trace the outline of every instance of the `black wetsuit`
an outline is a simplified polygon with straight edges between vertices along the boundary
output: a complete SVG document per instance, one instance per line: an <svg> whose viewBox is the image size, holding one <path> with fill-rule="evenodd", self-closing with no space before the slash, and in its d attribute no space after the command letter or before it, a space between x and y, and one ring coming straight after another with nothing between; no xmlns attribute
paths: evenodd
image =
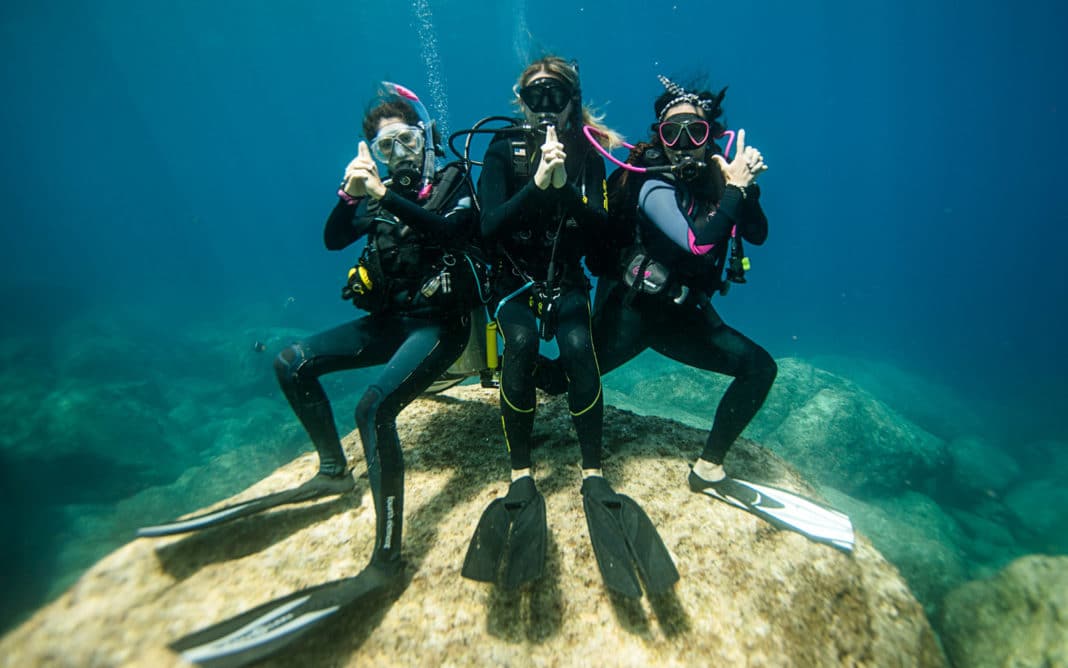
<svg viewBox="0 0 1068 668"><path fill-rule="evenodd" d="M614 370L648 348L686 365L735 377L715 410L715 420L700 458L721 465L731 445L760 409L777 374L776 363L763 348L724 323L711 304L711 295L720 289L732 230L751 243L762 244L767 238L767 220L759 203L760 188L752 185L744 191L728 185L717 205L694 195L691 189L665 176L646 179L630 179L629 187L641 190L637 199L613 192L612 200L636 202L637 234L649 257L670 268L670 289L656 295L634 292L616 277L605 276L598 281L593 320L594 339L603 374ZM681 299L683 285L689 292ZM619 212L625 219L629 211Z"/></svg>
<svg viewBox="0 0 1068 668"><path fill-rule="evenodd" d="M560 136L565 145L568 182L563 188L537 189L532 178L541 157L536 145L529 144L529 169L518 171L513 162L512 142L501 137L490 144L477 187L483 211L481 229L488 249L495 251L492 307L505 343L501 373L500 402L505 435L513 470L531 467L530 440L536 403L533 373L538 361L539 331L556 336L563 368L569 379L569 405L582 453L582 468L600 468L603 404L599 372L589 327L589 283L580 262L588 243L607 220L604 164L594 150L577 134Z"/></svg>
<svg viewBox="0 0 1068 668"><path fill-rule="evenodd" d="M469 187L460 184L429 210L391 191L377 203L367 197L353 204L340 199L325 224L324 239L328 250L341 250L367 234L368 244L379 251L382 269L388 280L388 299L373 313L307 338L282 351L274 365L283 391L319 453L321 475L343 475L346 463L328 400L318 378L326 373L385 364L380 375L366 390L354 411L363 446L377 515L376 549L372 561L399 559L402 531L404 463L395 422L398 413L444 372L460 356L470 334L469 309L460 302L440 306L422 297L419 288L437 271L446 250L462 248L475 232L475 217L471 208Z"/></svg>

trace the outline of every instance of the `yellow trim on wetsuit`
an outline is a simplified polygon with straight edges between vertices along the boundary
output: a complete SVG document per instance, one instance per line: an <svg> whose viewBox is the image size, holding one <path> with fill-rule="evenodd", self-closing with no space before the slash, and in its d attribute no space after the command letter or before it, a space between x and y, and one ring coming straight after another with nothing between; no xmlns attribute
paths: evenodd
<svg viewBox="0 0 1068 668"><path fill-rule="evenodd" d="M536 406L529 409L522 409L515 406L506 396L502 388L500 395L502 400L511 408L517 412L522 413L534 413Z"/></svg>
<svg viewBox="0 0 1068 668"><path fill-rule="evenodd" d="M500 367L502 379L500 386L500 397L508 406L517 412L522 413L531 413L535 411L536 405L529 409L522 409L515 406L505 395L503 379L504 373L504 365L505 359L503 354L500 359ZM498 331L504 341L505 347L507 349L507 339L502 328L498 326ZM506 444L507 442L507 433L505 433ZM502 417L502 427L503 425L503 415Z"/></svg>
<svg viewBox="0 0 1068 668"><path fill-rule="evenodd" d="M505 419L502 413L501 417L502 431L504 436L506 447L506 451L511 454L511 448L510 443L507 432Z"/></svg>
<svg viewBox="0 0 1068 668"><path fill-rule="evenodd" d="M574 417L580 416L584 414L593 408L596 404L601 395L602 391L600 382L598 386L598 391L590 405L584 409L578 412L572 412L569 410L570 414Z"/></svg>

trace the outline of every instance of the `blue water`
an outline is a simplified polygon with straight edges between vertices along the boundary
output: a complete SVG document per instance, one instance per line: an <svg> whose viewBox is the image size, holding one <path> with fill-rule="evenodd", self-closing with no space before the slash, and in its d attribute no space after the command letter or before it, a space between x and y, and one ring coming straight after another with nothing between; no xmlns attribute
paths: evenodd
<svg viewBox="0 0 1068 668"><path fill-rule="evenodd" d="M753 250L750 283L717 303L725 318L779 357L834 354L883 361L946 385L989 416L989 428L1013 448L1040 439L1068 440L1063 414L1068 356L1061 351L1068 284L1061 275L1068 246L1068 191L1058 183L1068 140L1064 131L1067 10L1057 3L975 3L959 9L919 0L815 3L601 2L574 3L348 2L267 3L250 1L158 3L68 0L6 3L0 9L0 158L3 162L0 291L5 308L0 330L9 435L0 441L10 528L5 571L41 579L0 616L0 626L44 602L60 568L34 552L64 545L70 503L115 504L145 486L175 479L185 466L226 449L215 431L197 438L143 430L115 435L115 448L159 448L160 467L78 476L99 462L49 458L64 436L41 437L39 407L62 400L72 376L86 386L124 379L165 388L157 400L129 410L171 412L180 397L165 394L171 379L197 377L206 398L183 409L218 420L229 403L240 416L252 395L286 416L266 358L249 355L250 342L263 339L275 350L289 332L315 331L353 315L336 296L352 254L325 252L320 235L341 171L356 149L361 115L379 80L398 81L418 91L453 131L491 114L509 113L511 84L529 57L552 51L579 60L585 97L607 114L607 123L635 140L647 132L659 73L727 86L726 121L762 150L771 169L761 180L771 231L767 246ZM46 492L51 479L68 488L124 477L87 501L59 493L55 508L9 484L30 472ZM276 447L279 462L305 449L301 434L289 431ZM245 415L255 429L269 430L270 418ZM360 383L337 380L337 393L354 392ZM62 434L75 441L85 427L73 423ZM245 375L237 386L228 359Z"/></svg>

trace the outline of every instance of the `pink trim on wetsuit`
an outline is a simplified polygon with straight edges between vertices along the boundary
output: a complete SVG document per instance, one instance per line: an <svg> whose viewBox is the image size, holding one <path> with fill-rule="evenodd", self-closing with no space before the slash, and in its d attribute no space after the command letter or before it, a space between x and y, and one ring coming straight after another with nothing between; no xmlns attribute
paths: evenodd
<svg viewBox="0 0 1068 668"><path fill-rule="evenodd" d="M702 255L706 254L714 248L715 244L700 245L695 243L695 236L693 230L689 228L688 233L689 247L692 253L696 255Z"/></svg>
<svg viewBox="0 0 1068 668"><path fill-rule="evenodd" d="M713 249L715 245L714 243L705 245L696 244L695 236L692 228L688 228L688 243L690 251L696 255L702 255L706 254ZM692 216L693 213L695 200L691 199L690 205L686 216Z"/></svg>

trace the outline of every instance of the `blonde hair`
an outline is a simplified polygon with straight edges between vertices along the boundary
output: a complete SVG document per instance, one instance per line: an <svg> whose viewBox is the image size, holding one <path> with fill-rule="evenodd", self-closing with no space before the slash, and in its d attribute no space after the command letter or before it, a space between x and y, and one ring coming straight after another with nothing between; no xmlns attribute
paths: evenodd
<svg viewBox="0 0 1068 668"><path fill-rule="evenodd" d="M580 90L579 75L576 64L554 55L547 55L533 62L527 66L519 77L513 89L516 96L516 104L521 104L519 96L519 90L528 84L539 73L546 73L566 83L574 90ZM598 114L592 106L585 105L581 106L581 123L590 126L595 130L594 135L603 147L610 150L623 145L624 137L610 128L603 122L604 114Z"/></svg>

